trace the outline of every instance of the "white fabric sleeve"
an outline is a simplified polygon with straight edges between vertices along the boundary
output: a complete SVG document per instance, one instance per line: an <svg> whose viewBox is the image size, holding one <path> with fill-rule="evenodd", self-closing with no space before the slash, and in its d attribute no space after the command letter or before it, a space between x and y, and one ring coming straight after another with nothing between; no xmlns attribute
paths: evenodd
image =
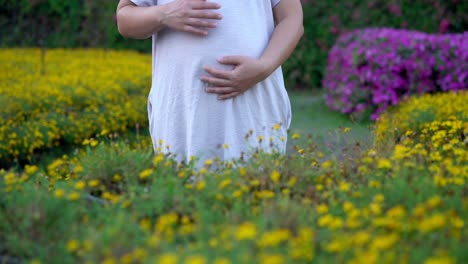
<svg viewBox="0 0 468 264"><path fill-rule="evenodd" d="M132 2L136 5L139 6L153 6L157 5L157 0L129 0Z"/></svg>
<svg viewBox="0 0 468 264"><path fill-rule="evenodd" d="M273 7L277 5L281 0L271 0L272 6Z"/></svg>

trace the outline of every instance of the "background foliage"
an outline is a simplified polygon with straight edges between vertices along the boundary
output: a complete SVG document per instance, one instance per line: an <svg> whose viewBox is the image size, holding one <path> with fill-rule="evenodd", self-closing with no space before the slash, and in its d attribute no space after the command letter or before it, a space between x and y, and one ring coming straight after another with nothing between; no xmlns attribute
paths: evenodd
<svg viewBox="0 0 468 264"><path fill-rule="evenodd" d="M284 69L289 87L300 87L317 88L321 87L321 82L328 52L339 34L352 29L366 27L386 27L414 29L430 33L461 32L465 31L468 26L468 1L422 0L395 0L387 1L381 0L319 1L309 0L304 2L305 20L305 35L294 55L285 65ZM123 39L117 31L115 24L115 9L117 1L113 0L94 1L90 0L70 0L66 1L52 0L20 0L16 1L0 0L0 47L22 46L73 47L83 46L99 47L117 49L133 49L146 52L150 51L150 41L140 41Z"/></svg>

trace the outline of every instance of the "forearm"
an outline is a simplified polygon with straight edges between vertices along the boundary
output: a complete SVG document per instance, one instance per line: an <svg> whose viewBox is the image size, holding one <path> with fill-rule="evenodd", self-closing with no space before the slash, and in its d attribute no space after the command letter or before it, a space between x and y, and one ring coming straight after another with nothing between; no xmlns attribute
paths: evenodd
<svg viewBox="0 0 468 264"><path fill-rule="evenodd" d="M282 64L283 64L292 53L300 40L304 32L302 16L289 16L278 23L273 33L270 41L267 47L262 55L260 59L266 67L266 76L268 76L272 73Z"/></svg>
<svg viewBox="0 0 468 264"><path fill-rule="evenodd" d="M164 15L164 5L160 5L148 7L142 7L127 5L117 10L117 19L118 29L121 35L125 37L139 39L145 39L150 37L156 32L160 30L165 27L162 22Z"/></svg>

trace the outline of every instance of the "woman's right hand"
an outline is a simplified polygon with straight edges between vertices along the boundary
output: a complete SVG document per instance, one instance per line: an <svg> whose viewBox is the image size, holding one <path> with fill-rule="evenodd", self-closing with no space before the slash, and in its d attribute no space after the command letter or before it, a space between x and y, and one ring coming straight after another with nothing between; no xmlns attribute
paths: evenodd
<svg viewBox="0 0 468 264"><path fill-rule="evenodd" d="M221 13L213 12L221 7L218 3L210 2L206 0L176 0L165 5L163 13L164 13L161 23L170 28L179 31L191 33L203 36L208 35L208 28L213 28L217 26L217 23L213 20L218 20L222 19Z"/></svg>

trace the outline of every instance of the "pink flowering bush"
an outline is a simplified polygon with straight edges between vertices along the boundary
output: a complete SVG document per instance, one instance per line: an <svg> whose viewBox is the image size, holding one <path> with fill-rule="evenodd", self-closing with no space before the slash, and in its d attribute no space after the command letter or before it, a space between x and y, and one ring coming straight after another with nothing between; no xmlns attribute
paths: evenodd
<svg viewBox="0 0 468 264"><path fill-rule="evenodd" d="M385 109L392 105L396 105L400 100L410 95L417 94L465 90L468 86L468 32L460 34L427 34L415 31L390 29L386 28L371 28L352 31L341 36L329 53L323 85L326 90L326 101L328 106L337 111L362 117L367 113L371 113L371 119L375 120Z"/></svg>

